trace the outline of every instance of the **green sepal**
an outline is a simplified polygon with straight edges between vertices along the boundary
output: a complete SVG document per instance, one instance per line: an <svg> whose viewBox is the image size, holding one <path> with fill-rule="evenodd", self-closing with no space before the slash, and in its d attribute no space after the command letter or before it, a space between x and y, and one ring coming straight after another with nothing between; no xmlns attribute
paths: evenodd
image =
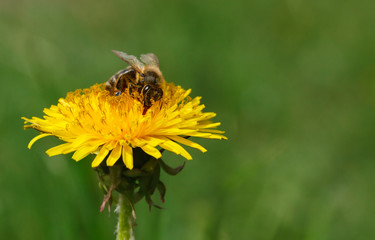
<svg viewBox="0 0 375 240"><path fill-rule="evenodd" d="M184 167L185 166L185 162L181 165L175 168L173 168L169 166L165 163L164 164L164 160L163 162L162 159L157 160L159 161L160 165L165 172L170 175L175 175L179 173Z"/></svg>
<svg viewBox="0 0 375 240"><path fill-rule="evenodd" d="M134 178L138 177L142 177L148 175L148 173L140 169L134 169L130 170L129 169L125 170L123 173L122 172L123 176Z"/></svg>
<svg viewBox="0 0 375 240"><path fill-rule="evenodd" d="M146 194L145 199L149 206L149 211L151 211L151 207L153 206L160 209L164 209L164 208L160 206L153 202L150 196L151 195L147 195Z"/></svg>
<svg viewBox="0 0 375 240"><path fill-rule="evenodd" d="M166 193L166 188L164 183L159 180L157 187L158 190L160 194L160 197L163 204L165 202L164 198Z"/></svg>

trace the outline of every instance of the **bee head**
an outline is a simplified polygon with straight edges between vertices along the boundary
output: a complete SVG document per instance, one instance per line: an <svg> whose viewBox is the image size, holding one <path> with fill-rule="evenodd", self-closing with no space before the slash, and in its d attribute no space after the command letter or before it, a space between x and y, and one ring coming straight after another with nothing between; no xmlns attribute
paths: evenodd
<svg viewBox="0 0 375 240"><path fill-rule="evenodd" d="M144 105L144 106L148 107L148 108L152 106L152 104L161 99L163 95L163 93L162 89L157 87L153 87L150 85L146 85L142 90Z"/></svg>

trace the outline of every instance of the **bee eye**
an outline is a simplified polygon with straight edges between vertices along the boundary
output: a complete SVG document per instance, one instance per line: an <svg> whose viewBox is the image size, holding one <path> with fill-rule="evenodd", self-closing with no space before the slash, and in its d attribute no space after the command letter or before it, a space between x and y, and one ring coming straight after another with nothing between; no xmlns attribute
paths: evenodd
<svg viewBox="0 0 375 240"><path fill-rule="evenodd" d="M143 93L144 93L150 90L152 88L148 85L146 85L143 89Z"/></svg>
<svg viewBox="0 0 375 240"><path fill-rule="evenodd" d="M120 96L121 95L121 91L119 91L115 93L115 96Z"/></svg>

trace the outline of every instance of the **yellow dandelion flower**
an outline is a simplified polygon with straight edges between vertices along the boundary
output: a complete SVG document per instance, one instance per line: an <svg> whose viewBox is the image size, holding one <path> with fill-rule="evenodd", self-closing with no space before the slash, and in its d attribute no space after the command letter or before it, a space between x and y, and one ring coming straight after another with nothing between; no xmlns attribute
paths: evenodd
<svg viewBox="0 0 375 240"><path fill-rule="evenodd" d="M43 118L32 117L31 119L25 118L25 128L34 128L42 133L29 142L28 149L38 140L47 136L55 136L65 142L46 151L49 156L74 152L72 158L77 162L93 152L97 154L92 163L92 167L98 167L106 157L106 166L113 166L121 157L127 169L133 169L133 148L140 148L149 155L157 159L161 157L161 148L183 156L189 160L193 157L180 145L185 145L206 152L205 148L186 137L197 137L215 139L226 139L224 132L214 129L221 124L210 121L216 114L212 112L202 112L205 106L199 102L201 97L189 98L190 90L185 90L171 83L166 83L163 98L155 103L145 112L143 104L128 93L124 92L119 96L114 96L104 89L104 84L96 85L89 88L68 93L66 98L60 98L57 104L43 110L45 114Z"/></svg>

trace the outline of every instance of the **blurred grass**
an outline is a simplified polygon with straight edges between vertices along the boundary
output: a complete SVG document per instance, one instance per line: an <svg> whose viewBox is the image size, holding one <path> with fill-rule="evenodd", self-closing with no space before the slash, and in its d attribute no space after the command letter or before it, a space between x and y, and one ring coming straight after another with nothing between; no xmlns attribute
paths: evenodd
<svg viewBox="0 0 375 240"><path fill-rule="evenodd" d="M50 138L41 140L30 151L26 148L28 141L38 133L24 130L21 117L42 116L42 109L55 103L69 91L105 81L125 65L109 50L116 49L136 55L153 51L159 57L162 70L167 80L194 90L192 96L202 96L208 111L215 111L230 141L197 140L209 150L204 154L192 150L193 161L188 162L184 171L176 177L163 176L167 189L165 211L154 209L149 213L144 203L137 206L136 239L374 239L375 191L375 151L373 139L375 132L375 81L375 22L373 1L326 1L302 2L294 0L282 1L147 1L110 1L102 2L62 0L50 1L5 0L0 2L0 76L2 85L0 89L0 184L2 188L0 202L0 239L114 239L115 214L98 213L102 195L97 188L95 175L90 166L90 158L76 163L68 156L47 157L44 151L59 141ZM182 162L181 158L167 153L166 160L175 167Z"/></svg>

